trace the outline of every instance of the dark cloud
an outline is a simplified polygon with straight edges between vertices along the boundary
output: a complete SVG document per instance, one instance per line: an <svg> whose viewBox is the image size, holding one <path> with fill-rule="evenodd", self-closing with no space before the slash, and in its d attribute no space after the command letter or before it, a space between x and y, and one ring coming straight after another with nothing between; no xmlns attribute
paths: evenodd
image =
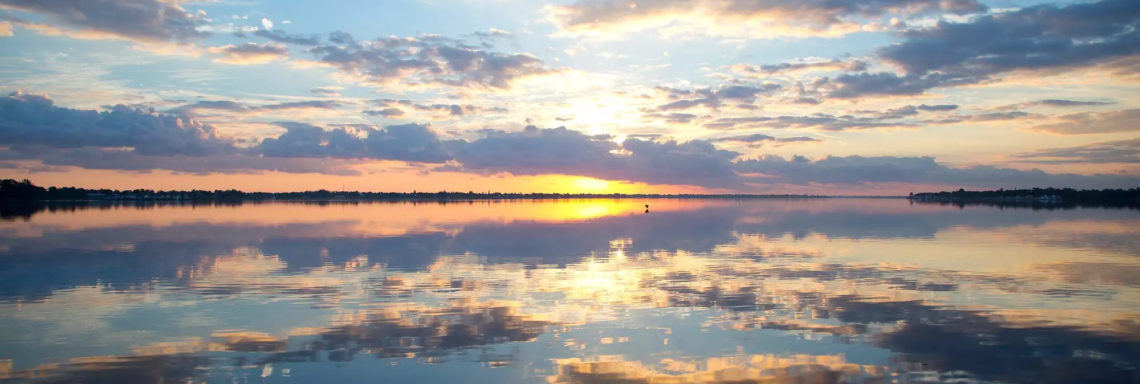
<svg viewBox="0 0 1140 384"><path fill-rule="evenodd" d="M316 126L300 123L283 122L277 124L287 129L285 133L275 138L266 138L255 148L257 152L269 157L352 158L363 158L397 160L432 163L442 163L450 158L438 136L426 126L417 124L397 125L380 128L366 126L340 127L328 130Z"/></svg>
<svg viewBox="0 0 1140 384"><path fill-rule="evenodd" d="M284 45L271 43L266 44L246 43L238 45L228 45L210 48L209 52L219 55L218 61L226 63L244 65L265 63L270 61L288 58L289 54L288 50Z"/></svg>
<svg viewBox="0 0 1140 384"><path fill-rule="evenodd" d="M1081 101L1058 99L1046 99L1030 103L1030 104L1054 107L1065 107L1088 106L1098 106L1115 104L1115 102L1107 101Z"/></svg>
<svg viewBox="0 0 1140 384"><path fill-rule="evenodd" d="M389 118L398 118L403 116L406 114L403 110L396 108L384 108L377 110L366 110L362 113L372 116L379 116Z"/></svg>
<svg viewBox="0 0 1140 384"><path fill-rule="evenodd" d="M680 124L686 124L691 122L698 117L697 115L688 113L651 113L644 116L650 118L663 120L669 123Z"/></svg>
<svg viewBox="0 0 1140 384"><path fill-rule="evenodd" d="M193 115L204 110L213 110L235 112L274 111L308 109L321 109L326 110L337 109L343 105L339 102L328 100L314 100L257 105L248 105L240 102L227 100L203 100L180 106L170 111L179 114Z"/></svg>
<svg viewBox="0 0 1140 384"><path fill-rule="evenodd" d="M205 24L204 16L189 13L175 3L156 0L100 0L92 1L70 0L0 0L0 6L46 15L52 21L71 28L105 34L133 40L151 42L187 42L208 36L206 32L197 29Z"/></svg>
<svg viewBox="0 0 1140 384"><path fill-rule="evenodd" d="M921 112L938 112L949 111L957 109L958 105L911 105L890 109L886 111L860 111L863 113L868 113L881 119L898 119L917 115Z"/></svg>
<svg viewBox="0 0 1140 384"><path fill-rule="evenodd" d="M231 141L219 137L213 127L179 115L158 113L117 105L106 111L80 110L59 107L46 97L22 93L13 93L0 99L0 143L9 147L30 146L41 146L59 148L100 147L130 147L140 155L173 155L206 156L232 152L236 150Z"/></svg>
<svg viewBox="0 0 1140 384"><path fill-rule="evenodd" d="M1140 138L1125 140L1104 142L1071 147L1046 149L1017 154L1012 157L1030 162L1041 163L1091 163L1095 164L1106 163L1140 163Z"/></svg>
<svg viewBox="0 0 1140 384"><path fill-rule="evenodd" d="M319 96L335 97L340 96L340 92L341 88L339 87L319 87L310 90L310 93Z"/></svg>
<svg viewBox="0 0 1140 384"><path fill-rule="evenodd" d="M619 146L610 136L602 135L591 136L565 128L541 129L531 126L521 132L486 131L486 136L475 141L455 143L455 157L465 169L518 174L559 174L582 175L608 179L640 181L650 183L729 187L738 185L731 162L739 153L716 149L711 143L698 140L682 143L673 141L659 142L628 138Z"/></svg>
<svg viewBox="0 0 1140 384"><path fill-rule="evenodd" d="M939 112L944 111L950 111L958 109L959 105L928 105L925 104L917 106L918 110Z"/></svg>
<svg viewBox="0 0 1140 384"><path fill-rule="evenodd" d="M878 53L882 59L903 69L904 75L883 72L842 75L834 79L835 88L830 93L832 97L851 98L866 95L909 95L920 94L931 88L970 84L991 80L994 75L1019 70L1059 69L1103 64L1140 53L1140 6L1133 0L1106 0L1098 2L1074 4L1062 7L1050 4L1028 7L1015 11L983 15L962 23L943 21L929 28L913 29L902 32L903 41L880 49Z"/></svg>
<svg viewBox="0 0 1140 384"><path fill-rule="evenodd" d="M855 17L875 17L891 14L912 14L936 11L946 11L960 13L984 11L986 7L974 0L857 0L841 1L815 0L791 2L775 0L678 0L639 2L632 6L626 2L602 0L579 0L571 4L551 7L553 20L562 29L571 31L598 30L624 26L639 27L644 21L663 18L692 22L702 18L706 21L725 20L759 20L767 22L780 21L779 24L799 26L821 31L827 30L830 26L847 22Z"/></svg>
<svg viewBox="0 0 1140 384"><path fill-rule="evenodd" d="M743 75L750 76L767 76L793 72L808 71L836 71L859 72L867 70L867 63L861 60L843 60L833 59L825 61L804 61L788 62L776 64L752 65L745 64L732 66L732 69Z"/></svg>
<svg viewBox="0 0 1140 384"><path fill-rule="evenodd" d="M670 102L656 107L657 111L683 110L699 106L703 106L711 108L718 108L726 101L741 103L745 105L755 102L756 98L760 95L781 89L779 84L768 83L756 85L740 85L740 84L725 86L719 89L706 88L700 89L681 89L661 86L657 87L658 91L664 93Z"/></svg>
<svg viewBox="0 0 1140 384"><path fill-rule="evenodd" d="M989 112L983 113L951 116L940 119L930 120L924 121L929 124L952 124L978 122L989 122L1015 120L1025 118L1036 118L1041 116L1021 111L1006 111L1002 112Z"/></svg>
<svg viewBox="0 0 1140 384"><path fill-rule="evenodd" d="M616 166L616 157L610 152L618 149L617 144L613 142L609 136L591 136L562 127L551 129L541 129L529 125L523 132L484 131L485 137L469 142L458 143L454 155L467 169L480 170L503 171L519 174L540 174L549 173L578 174L587 169L604 169Z"/></svg>
<svg viewBox="0 0 1140 384"><path fill-rule="evenodd" d="M419 38L386 38L369 41L358 42L347 33L330 34L329 43L315 46L308 50L318 61L360 78L369 83L380 85L398 83L422 85L427 84L491 88L509 88L514 80L524 77L554 72L538 58L525 54L507 54L489 51L464 44L458 41L435 36L427 36Z"/></svg>
<svg viewBox="0 0 1140 384"><path fill-rule="evenodd" d="M279 110L302 109L335 109L340 107L341 103L335 101L323 100L309 100L311 101L288 102L264 105L253 107L254 109L267 110Z"/></svg>
<svg viewBox="0 0 1140 384"><path fill-rule="evenodd" d="M0 160L38 160L47 166L72 166L81 168L146 172L154 170L166 170L177 172L196 174L227 173L255 173L273 171L291 173L317 173L333 175L359 175L360 172L352 168L356 161L334 158L281 158L260 156L245 151L207 156L195 156L160 154L146 155L131 151L102 148L71 148L27 147L29 148L0 150Z"/></svg>
<svg viewBox="0 0 1140 384"><path fill-rule="evenodd" d="M752 134L748 135L724 137L709 140L712 142L735 142L742 143L759 144L767 142L783 143L798 142L815 142L820 140L810 137L805 136L791 137L777 137L761 134Z"/></svg>
<svg viewBox="0 0 1140 384"><path fill-rule="evenodd" d="M904 122L893 122L871 117L858 117L850 115L835 116L821 113L807 116L784 116L768 117L760 116L717 119L704 125L707 129L724 130L755 128L781 129L785 128L808 129L817 129L829 131L837 131L859 129L894 128L911 128L917 125Z"/></svg>
<svg viewBox="0 0 1140 384"><path fill-rule="evenodd" d="M402 115L403 111L398 108L402 107L418 111L439 114L445 114L451 116L460 116L477 114L485 112L507 112L507 108L497 107L487 108L475 105L463 104L445 104L441 103L427 104L416 103L410 100L379 99L371 102L384 109L377 111L369 111L371 115L387 115L384 113L376 113L392 110L401 111L396 115Z"/></svg>
<svg viewBox="0 0 1140 384"><path fill-rule="evenodd" d="M275 42L282 43L306 46L315 46L320 44L320 39L314 35L292 35L278 29L271 30L259 29L253 33L254 36L261 37Z"/></svg>
<svg viewBox="0 0 1140 384"><path fill-rule="evenodd" d="M510 38L515 36L509 32L494 28L492 28L485 31L478 31L471 34L477 38L483 40L494 40L499 39Z"/></svg>
<svg viewBox="0 0 1140 384"><path fill-rule="evenodd" d="M871 73L844 74L821 84L825 88L830 88L828 96L836 98L856 98L868 95L917 95L923 93L930 88L974 83L981 80L977 77L938 73L923 75L909 75L901 76L897 74L885 72Z"/></svg>
<svg viewBox="0 0 1140 384"><path fill-rule="evenodd" d="M736 163L736 170L743 173L764 175L748 179L749 183L783 183L804 185L816 183L831 184L854 184L891 182L944 184L986 188L1022 188L1050 186L1055 187L1096 188L1120 187L1139 183L1140 178L1120 175L1101 175L1052 174L1036 169L1023 171L1017 169L982 166L963 168L952 168L937 162L932 157L870 157L854 156L842 157L830 156L817 160L812 160L798 156L790 159L773 156L764 156Z"/></svg>
<svg viewBox="0 0 1140 384"><path fill-rule="evenodd" d="M1033 127L1034 130L1059 134L1084 134L1125 132L1140 131L1140 108L1105 112L1091 112L1072 114L1057 117L1058 122L1040 125Z"/></svg>
<svg viewBox="0 0 1140 384"><path fill-rule="evenodd" d="M983 76L1012 70L1086 65L1108 59L1136 54L1140 49L1136 44L1140 35L1135 27L1140 18L1140 7L1132 0L1107 0L1099 2L1075 4L1060 8L1050 4L1029 7L1016 11L982 16L965 23L940 22L932 28L906 31L903 35L908 39L901 43L884 48L880 53L884 59L901 66L910 74L924 74L935 72L964 74Z"/></svg>

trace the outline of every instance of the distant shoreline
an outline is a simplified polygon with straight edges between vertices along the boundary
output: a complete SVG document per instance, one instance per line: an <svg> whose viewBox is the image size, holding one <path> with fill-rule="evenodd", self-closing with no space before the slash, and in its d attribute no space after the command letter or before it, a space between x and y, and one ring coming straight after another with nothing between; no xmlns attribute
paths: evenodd
<svg viewBox="0 0 1140 384"><path fill-rule="evenodd" d="M1126 189L1079 190L1068 188L1036 188L1026 189L976 191L967 191L963 189L956 191L929 192L913 194L907 197L913 202L927 204L982 205L1044 207L1140 207L1140 188Z"/></svg>
<svg viewBox="0 0 1140 384"><path fill-rule="evenodd" d="M440 191L436 192L373 192L320 190L299 192L247 192L236 190L193 190L185 191L173 190L167 191L143 189L126 190L92 189L69 187L39 187L29 181L0 180L0 200L48 202L163 201L309 201L313 202L332 201L457 201L541 200L598 199L806 199L839 198L906 198L906 196L864 196L789 194L663 194L587 193L525 193Z"/></svg>

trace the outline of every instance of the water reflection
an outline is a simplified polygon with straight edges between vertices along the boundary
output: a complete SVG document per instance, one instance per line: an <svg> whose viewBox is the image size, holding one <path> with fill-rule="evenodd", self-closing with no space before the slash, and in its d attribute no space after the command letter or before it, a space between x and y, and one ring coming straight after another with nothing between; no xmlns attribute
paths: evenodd
<svg viewBox="0 0 1140 384"><path fill-rule="evenodd" d="M420 381L462 376L473 382L870 382L991 381L1014 382L1136 382L1140 356L1140 218L1135 211L1095 209L1025 210L909 204L904 200L661 200L646 214L640 202L618 200L449 204L257 205L132 207L44 211L0 226L0 379L58 381L305 380L335 376L351 381L375 378Z"/></svg>

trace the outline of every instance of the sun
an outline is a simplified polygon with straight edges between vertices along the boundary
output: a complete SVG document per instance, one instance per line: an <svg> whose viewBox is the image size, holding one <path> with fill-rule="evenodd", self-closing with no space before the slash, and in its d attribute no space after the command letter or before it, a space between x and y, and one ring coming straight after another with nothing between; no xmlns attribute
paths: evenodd
<svg viewBox="0 0 1140 384"><path fill-rule="evenodd" d="M574 182L575 189L585 192L597 192L606 190L609 186L609 182L605 180L587 177L579 177Z"/></svg>

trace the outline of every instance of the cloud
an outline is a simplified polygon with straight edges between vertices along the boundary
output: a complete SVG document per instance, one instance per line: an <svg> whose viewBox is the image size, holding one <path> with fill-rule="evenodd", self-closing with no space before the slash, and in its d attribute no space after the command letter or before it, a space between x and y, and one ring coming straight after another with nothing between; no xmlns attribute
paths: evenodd
<svg viewBox="0 0 1140 384"><path fill-rule="evenodd" d="M287 48L283 45L270 43L266 44L244 43L239 45L228 45L210 48L209 52L220 55L215 61L224 63L240 65L246 65L263 64L269 62L288 58L289 52Z"/></svg>
<svg viewBox="0 0 1140 384"><path fill-rule="evenodd" d="M981 80L979 77L954 74L935 73L926 75L911 75L901 76L897 74L886 72L845 74L821 83L821 88L830 88L826 95L835 98L856 98L871 95L919 95L932 88L975 83Z"/></svg>
<svg viewBox="0 0 1140 384"><path fill-rule="evenodd" d="M903 75L888 72L849 74L836 77L831 97L850 98L868 95L916 95L937 87L947 87L993 80L995 75L1018 70L1055 70L1106 64L1122 58L1135 57L1140 51L1140 31L1136 28L1140 19L1140 7L1133 0L1105 0L1097 2L1072 4L1062 7L1046 4L1023 8L1015 11L982 15L961 23L942 20L930 27L901 31L902 42L878 49L878 57L902 69ZM1127 72L1135 73L1135 69L1123 68Z"/></svg>
<svg viewBox="0 0 1140 384"><path fill-rule="evenodd" d="M312 109L321 110L329 110L336 109L342 106L340 102L329 100L315 100L256 105L248 105L240 102L228 100L203 100L181 106L171 110L171 112L186 115L196 115L205 110L210 110L232 112L238 113L245 112L257 112Z"/></svg>
<svg viewBox="0 0 1140 384"><path fill-rule="evenodd" d="M253 35L267 39L275 42L305 46L315 46L320 44L320 39L316 36L292 35L278 29L259 29L253 32Z"/></svg>
<svg viewBox="0 0 1140 384"><path fill-rule="evenodd" d="M205 37L209 34L198 29L206 23L204 16L189 13L173 2L154 0L104 0L90 1L68 0L0 0L0 6L45 15L53 22L71 28L77 29L80 34L94 34L145 42L176 42L185 43Z"/></svg>
<svg viewBox="0 0 1140 384"><path fill-rule="evenodd" d="M1097 143L1072 147L1045 149L1016 154L1012 157L1029 162L1054 164L1075 163L1090 163L1094 164L1113 163L1140 163L1140 138L1134 139Z"/></svg>
<svg viewBox="0 0 1140 384"><path fill-rule="evenodd" d="M464 44L458 41L436 36L426 36L419 38L403 38L395 37L357 42L352 36L345 33L334 33L329 36L330 43L309 48L310 53L317 57L317 62L330 66L371 85L384 86L397 84L412 85L440 85L476 88L509 89L513 81L522 78L550 73L555 71L545 66L542 60L527 54L507 54L489 51Z"/></svg>
<svg viewBox="0 0 1140 384"><path fill-rule="evenodd" d="M768 76L782 74L795 74L807 72L822 71L834 71L857 72L865 71L867 68L867 63L861 60L843 60L833 59L822 61L798 61L775 64L757 65L740 64L730 67L736 72L746 76L753 77Z"/></svg>
<svg viewBox="0 0 1140 384"><path fill-rule="evenodd" d="M1040 125L1033 127L1034 130L1058 134L1079 134L1110 133L1140 131L1140 108L1105 112L1089 112L1064 115L1056 118L1058 122Z"/></svg>
<svg viewBox="0 0 1140 384"><path fill-rule="evenodd" d="M747 135L724 137L708 140L711 142L717 143L721 142L738 143L747 143L751 145L759 145L767 142L780 143L807 142L817 142L821 140L806 136L790 137L777 137L761 134L750 134L752 135Z"/></svg>
<svg viewBox="0 0 1140 384"><path fill-rule="evenodd" d="M270 20L266 18L262 18L261 21L261 26L262 24L264 30L268 31L273 29L274 25L274 23Z"/></svg>
<svg viewBox="0 0 1140 384"><path fill-rule="evenodd" d="M209 156L236 151L230 140L219 137L213 127L179 115L157 113L119 105L110 107L108 111L80 110L58 107L47 97L16 92L0 99L0 144L11 147L28 146L43 146L57 148L102 147L129 147L141 155L168 155Z"/></svg>
<svg viewBox="0 0 1140 384"><path fill-rule="evenodd" d="M325 86L323 87L318 87L310 90L310 94L311 93L317 96L333 97L337 97L341 96L340 91L344 88L337 86Z"/></svg>
<svg viewBox="0 0 1140 384"><path fill-rule="evenodd" d="M1140 182L1140 177L1119 175L1103 175L1051 174L1037 169L1029 170L983 166L952 168L937 162L932 157L873 157L853 156L843 157L829 156L815 161L799 156L788 159L775 156L763 156L755 159L736 162L736 171L751 175L746 182L757 184L857 184L898 182L907 183L924 183L940 185L959 185L965 187L990 188L1070 187L1077 188L1101 188L1133 186Z"/></svg>
<svg viewBox="0 0 1140 384"><path fill-rule="evenodd" d="M924 105L909 105L878 112L872 111L863 111L871 114L880 119L898 119L917 115L921 112L940 112L956 110L959 106L955 105Z"/></svg>
<svg viewBox="0 0 1140 384"><path fill-rule="evenodd" d="M705 128L717 130L726 130L750 128L762 128L783 129L787 128L804 129L816 129L828 131L838 131L858 129L897 128L912 128L918 126L912 123L885 121L879 118L859 117L848 115L837 116L819 113L819 114L802 116L781 116L769 117L761 116L726 118L720 118L704 124Z"/></svg>
<svg viewBox="0 0 1140 384"><path fill-rule="evenodd" d="M264 138L254 150L268 157L353 158L381 159L431 163L441 163L451 159L439 137L425 125L412 124L391 126L380 128L365 126L342 127L326 130L320 127L302 123L282 122L277 125L286 128L286 132L275 138Z"/></svg>
<svg viewBox="0 0 1140 384"><path fill-rule="evenodd" d="M563 34L606 36L624 32L659 28L676 29L714 35L729 35L753 37L801 36L834 36L859 31L859 19L876 18L891 14L916 14L940 11L963 13L983 11L986 7L973 0L853 0L845 1L811 0L791 2L775 0L681 0L648 1L579 0L570 4L547 6L549 18Z"/></svg>
<svg viewBox="0 0 1140 384"><path fill-rule="evenodd" d="M950 111L958 109L959 105L929 105L924 104L916 107L920 110L931 112L935 112Z"/></svg>
<svg viewBox="0 0 1140 384"><path fill-rule="evenodd" d="M659 92L664 93L670 102L656 107L656 111L668 111L683 110L701 106L715 109L721 106L726 101L749 104L755 102L757 96L781 89L780 84L766 83L765 84L749 85L734 84L715 89L710 88L694 89L683 89L660 86L656 88Z"/></svg>
<svg viewBox="0 0 1140 384"><path fill-rule="evenodd" d="M159 169L192 173L281 171L353 175L361 172L355 167L367 160L390 160L447 165L435 169L440 170L527 175L562 174L651 183L742 190L761 185L867 185L875 183L921 183L992 188L1049 186L1091 188L1135 186L1140 178L1121 175L1077 175L984 166L953 168L927 157L826 157L818 160L765 156L740 160L740 153L716 148L714 143L782 143L815 141L809 137L778 137L754 134L682 142L630 137L618 144L610 135L590 135L563 127L546 129L530 126L519 132L484 130L480 139L444 141L426 125L412 124L387 126L357 125L318 126L292 122L276 123L286 131L274 137L265 138L251 147L236 147L233 141L218 136L213 128L183 116L115 106L103 111L69 109L56 106L47 97L15 93L0 99L0 160L8 163L39 159L43 166L73 166L86 168L140 171ZM1015 158L1028 162L1137 162L1139 141L1135 139L1019 154ZM848 116L790 116L755 121L762 124L830 129L874 126L882 122ZM336 107L323 101L278 103L251 107L232 101L203 101L195 104L200 108L246 111L253 109Z"/></svg>
<svg viewBox="0 0 1140 384"><path fill-rule="evenodd" d="M165 154L145 155L132 151L102 148L30 148L22 150L0 150L0 160L38 160L47 166L72 166L87 169L97 169L145 172L155 170L164 170L197 174L226 173L255 173L272 171L291 173L316 173L347 176L360 175L361 172L353 168L360 161L350 159L332 158L292 158L266 157L244 152L205 156L170 155Z"/></svg>
<svg viewBox="0 0 1140 384"><path fill-rule="evenodd" d="M688 124L698 117L697 115L689 113L651 113L643 115L647 118L653 118L663 120L669 123L678 124Z"/></svg>
<svg viewBox="0 0 1140 384"><path fill-rule="evenodd" d="M582 175L606 179L638 181L650 183L715 187L732 187L739 186L730 161L739 153L716 149L710 142L697 140L681 143L673 141L659 142L629 138L619 145L606 135L591 136L562 127L544 130L529 125L523 132L485 131L486 136L471 142L454 142L455 157L462 165L462 169L530 175L545 174Z"/></svg>
<svg viewBox="0 0 1140 384"><path fill-rule="evenodd" d="M374 116L393 117L402 117L405 113L405 109L409 109L430 114L430 117L458 117L478 114L486 112L507 112L507 108L497 107L487 108L475 105L465 104L445 104L441 103L427 104L416 103L410 100L380 99L371 102L382 109L376 110L367 110L363 113Z"/></svg>
<svg viewBox="0 0 1140 384"><path fill-rule="evenodd" d="M12 27L12 23L5 21L0 23L0 37L9 37L13 36Z"/></svg>
<svg viewBox="0 0 1140 384"><path fill-rule="evenodd" d="M470 142L460 142L455 144L455 156L465 169L480 170L502 171L520 174L544 174L548 173L577 174L589 168L602 169L616 167L616 156L610 152L619 148L607 135L591 136L563 127L551 129L540 129L534 126L527 126L523 132L509 132L490 130L484 131L484 137Z"/></svg>
<svg viewBox="0 0 1140 384"><path fill-rule="evenodd" d="M1115 104L1115 102L1107 101L1079 101L1059 99L1046 99L1030 103L1028 104L1055 107L1066 107L1089 106L1098 106Z"/></svg>
<svg viewBox="0 0 1140 384"><path fill-rule="evenodd" d="M403 110L396 108L385 108L377 110L366 110L362 112L366 114L372 116L379 116L387 118L398 118L402 117L406 114Z"/></svg>

